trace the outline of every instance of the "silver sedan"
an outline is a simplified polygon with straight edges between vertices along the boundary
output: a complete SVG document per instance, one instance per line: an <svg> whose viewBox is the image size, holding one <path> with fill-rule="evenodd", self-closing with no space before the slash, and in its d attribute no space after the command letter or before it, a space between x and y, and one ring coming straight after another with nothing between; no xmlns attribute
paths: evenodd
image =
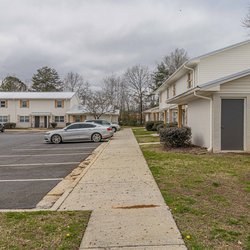
<svg viewBox="0 0 250 250"><path fill-rule="evenodd" d="M62 129L55 130L51 131L45 133L44 140L47 142L51 142L57 144L62 142L71 141L85 141L89 140L90 141L99 142L103 139L107 139L111 137L113 135L111 127L106 127L96 124L83 122L79 122L77 123L73 123Z"/></svg>

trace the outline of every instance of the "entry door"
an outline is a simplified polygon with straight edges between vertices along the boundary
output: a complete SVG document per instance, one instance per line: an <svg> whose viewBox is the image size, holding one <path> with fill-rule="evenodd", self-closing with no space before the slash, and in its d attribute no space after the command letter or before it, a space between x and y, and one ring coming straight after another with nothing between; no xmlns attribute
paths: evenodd
<svg viewBox="0 0 250 250"><path fill-rule="evenodd" d="M35 128L39 128L40 124L40 117L39 116L35 116Z"/></svg>
<svg viewBox="0 0 250 250"><path fill-rule="evenodd" d="M244 99L222 99L221 110L221 150L243 150L244 148Z"/></svg>
<svg viewBox="0 0 250 250"><path fill-rule="evenodd" d="M47 128L47 116L44 116L44 127Z"/></svg>

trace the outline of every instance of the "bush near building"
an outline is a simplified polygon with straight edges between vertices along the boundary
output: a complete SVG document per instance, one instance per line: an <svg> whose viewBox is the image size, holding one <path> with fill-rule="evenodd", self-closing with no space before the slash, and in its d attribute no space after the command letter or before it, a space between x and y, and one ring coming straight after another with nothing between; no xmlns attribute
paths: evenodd
<svg viewBox="0 0 250 250"><path fill-rule="evenodd" d="M182 147L186 147L191 145L191 128L187 127L183 127L179 128L175 127L171 127L167 128L163 128L159 130L160 137L160 141L167 147L175 147L173 148Z"/></svg>

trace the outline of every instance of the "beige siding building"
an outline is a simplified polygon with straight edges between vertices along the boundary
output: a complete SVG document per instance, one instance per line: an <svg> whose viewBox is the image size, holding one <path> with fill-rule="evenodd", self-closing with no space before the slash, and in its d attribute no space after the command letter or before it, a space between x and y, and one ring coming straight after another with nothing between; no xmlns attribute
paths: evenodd
<svg viewBox="0 0 250 250"><path fill-rule="evenodd" d="M31 127L38 128L48 128L52 122L56 122L58 127L64 127L68 123L83 121L87 119L93 119L93 116L82 107L76 93L72 92L0 92L0 123L10 122L15 123L17 128L27 128ZM119 111L117 111L103 114L100 119L105 119L109 121L118 122Z"/></svg>
<svg viewBox="0 0 250 250"><path fill-rule="evenodd" d="M160 97L159 112L164 113L164 121L168 123L168 118L174 110L178 110L178 126L186 125L192 128L192 139L194 144L204 147L215 152L226 151L250 151L250 42L249 40L207 54L190 60L183 65L168 79L164 83L156 92Z"/></svg>

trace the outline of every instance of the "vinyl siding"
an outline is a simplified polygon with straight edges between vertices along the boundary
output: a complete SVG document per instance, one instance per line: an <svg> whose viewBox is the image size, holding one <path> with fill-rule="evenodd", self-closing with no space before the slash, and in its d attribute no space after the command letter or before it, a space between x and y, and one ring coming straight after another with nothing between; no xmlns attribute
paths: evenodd
<svg viewBox="0 0 250 250"><path fill-rule="evenodd" d="M210 101L208 100L198 99L188 104L187 119L187 126L191 128L192 134L192 143L199 146L209 148L210 146Z"/></svg>
<svg viewBox="0 0 250 250"><path fill-rule="evenodd" d="M234 81L221 85L221 89L220 92L227 93L227 92L240 93L244 92L245 94L246 92L250 93L250 76L249 76L238 79Z"/></svg>
<svg viewBox="0 0 250 250"><path fill-rule="evenodd" d="M250 68L250 43L234 48L229 50L223 51L217 54L206 57L201 59L199 65L199 82L200 84L204 83L235 73L245 70Z"/></svg>

